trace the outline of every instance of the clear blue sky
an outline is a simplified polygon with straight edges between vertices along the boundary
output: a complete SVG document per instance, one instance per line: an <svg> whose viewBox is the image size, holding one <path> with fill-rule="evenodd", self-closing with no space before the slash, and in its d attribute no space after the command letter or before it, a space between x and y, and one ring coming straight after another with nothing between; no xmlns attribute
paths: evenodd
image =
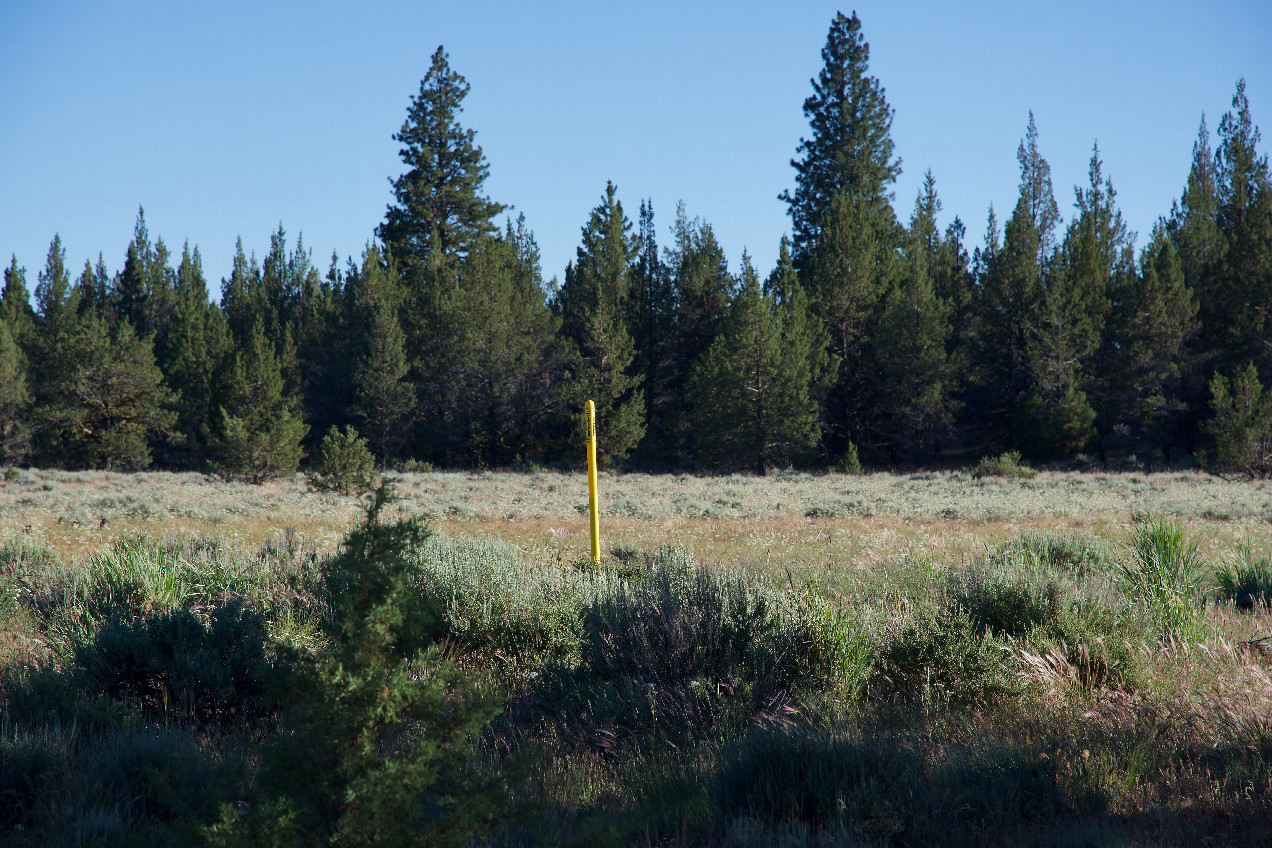
<svg viewBox="0 0 1272 848"><path fill-rule="evenodd" d="M229 268L236 236L261 257L280 221L293 241L299 233L324 271L332 252L358 257L391 199L388 178L402 171L393 135L439 43L472 86L461 120L475 131L489 163L488 195L524 213L541 246L545 278L563 274L588 214L611 179L633 220L642 197L652 198L663 244L678 201L713 226L736 270L744 247L765 274L790 223L777 194L794 183L789 161L807 128L801 110L832 15L855 5L818 2L597 2L205 3L3 0L0 11L0 255L16 254L33 289L53 233L61 233L74 271L101 251L112 273L120 268L139 205L145 207L149 230L178 253L183 240L200 247L214 297ZM1181 192L1202 111L1214 130L1244 75L1255 121L1272 137L1272 3L1262 0L1197 2L931 3L861 0L855 4L871 49L871 66L895 111L892 133L904 170L895 188L898 214L907 219L925 169L932 168L943 203L942 225L958 214L979 245L990 202L1005 216L1014 203L1018 177L1015 153L1032 108L1066 221L1096 139L1126 219L1142 245L1153 222Z"/></svg>

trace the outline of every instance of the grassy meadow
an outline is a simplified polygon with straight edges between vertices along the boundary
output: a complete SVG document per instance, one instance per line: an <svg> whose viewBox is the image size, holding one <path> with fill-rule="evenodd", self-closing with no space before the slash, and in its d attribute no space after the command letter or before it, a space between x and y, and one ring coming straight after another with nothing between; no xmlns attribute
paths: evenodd
<svg viewBox="0 0 1272 848"><path fill-rule="evenodd" d="M250 487L195 474L22 471L0 480L0 638L4 707L0 737L0 844L981 845L1272 845L1272 486L1196 473L1041 473L1028 479L950 471L907 475L601 476L603 564L587 562L586 476L553 472L405 472L372 523L363 498L310 491L301 477Z"/></svg>

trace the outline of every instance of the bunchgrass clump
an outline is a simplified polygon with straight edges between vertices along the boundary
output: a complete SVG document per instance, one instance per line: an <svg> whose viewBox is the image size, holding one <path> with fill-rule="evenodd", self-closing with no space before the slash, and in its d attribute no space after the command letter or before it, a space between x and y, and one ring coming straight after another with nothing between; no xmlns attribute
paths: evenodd
<svg viewBox="0 0 1272 848"><path fill-rule="evenodd" d="M1240 541L1231 555L1216 564L1215 577L1220 597L1233 603L1238 609L1249 610L1268 607L1272 600L1272 556L1265 552L1256 552L1249 538Z"/></svg>
<svg viewBox="0 0 1272 848"><path fill-rule="evenodd" d="M1115 564L1116 572L1129 601L1144 606L1165 637L1195 642L1202 634L1202 608L1200 594L1206 572L1205 563L1199 552L1199 539L1188 534L1179 522L1161 515L1149 515L1138 520L1127 547L1127 555Z"/></svg>

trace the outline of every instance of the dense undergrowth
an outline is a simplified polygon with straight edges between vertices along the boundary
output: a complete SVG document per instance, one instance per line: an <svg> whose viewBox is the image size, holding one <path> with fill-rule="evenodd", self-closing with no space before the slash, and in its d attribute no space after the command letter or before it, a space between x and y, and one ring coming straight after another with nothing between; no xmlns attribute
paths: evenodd
<svg viewBox="0 0 1272 848"><path fill-rule="evenodd" d="M705 567L679 548L617 550L599 566L536 561L506 543L450 538L386 516L383 489L334 557L322 558L290 536L245 557L213 539L120 542L77 563L64 563L32 534L10 534L0 547L4 707L0 729L0 845L414 845L701 844L705 845L1258 844L1272 841L1272 688L1261 636L1268 626L1269 556L1246 543L1215 563L1203 560L1188 529L1161 517L1146 517L1122 542L1034 531L957 564L912 555L859 582L847 596L789 579Z"/></svg>

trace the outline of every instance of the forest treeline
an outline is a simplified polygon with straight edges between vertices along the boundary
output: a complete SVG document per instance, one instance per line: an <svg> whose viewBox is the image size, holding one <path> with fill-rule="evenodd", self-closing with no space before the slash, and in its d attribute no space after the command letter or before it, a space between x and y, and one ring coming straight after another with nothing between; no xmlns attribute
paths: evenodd
<svg viewBox="0 0 1272 848"><path fill-rule="evenodd" d="M904 466L961 462L1012 449L1041 462L1072 458L1167 463L1202 455L1254 474L1272 469L1272 286L1272 179L1241 81L1213 137L1203 116L1181 195L1137 250L1096 147L1065 223L1031 113L1019 150L1019 197L1009 213L990 209L982 242L973 247L960 218L939 229L940 200L930 171L904 220L894 206L893 186L901 170L889 133L893 112L870 68L860 20L839 14L832 23L805 111L810 126L794 157L795 186L783 195L793 224L774 269L756 269L745 253L731 266L709 225L678 206L662 242L651 200L643 200L633 222L610 183L589 216L563 280L544 281L532 230L483 192L488 165L472 131L458 121L468 86L439 48L397 135L405 170L393 183L394 201L359 261L332 259L325 273L279 226L262 261L238 248L218 303L210 301L198 249L186 244L178 255L149 233L141 212L120 269L112 274L101 256L76 274L57 235L34 282L13 257L0 304L0 463L73 468L199 468L257 481L294 470L334 428L355 428L382 464L492 467L579 462L582 403L594 399L604 461L641 469Z"/></svg>

